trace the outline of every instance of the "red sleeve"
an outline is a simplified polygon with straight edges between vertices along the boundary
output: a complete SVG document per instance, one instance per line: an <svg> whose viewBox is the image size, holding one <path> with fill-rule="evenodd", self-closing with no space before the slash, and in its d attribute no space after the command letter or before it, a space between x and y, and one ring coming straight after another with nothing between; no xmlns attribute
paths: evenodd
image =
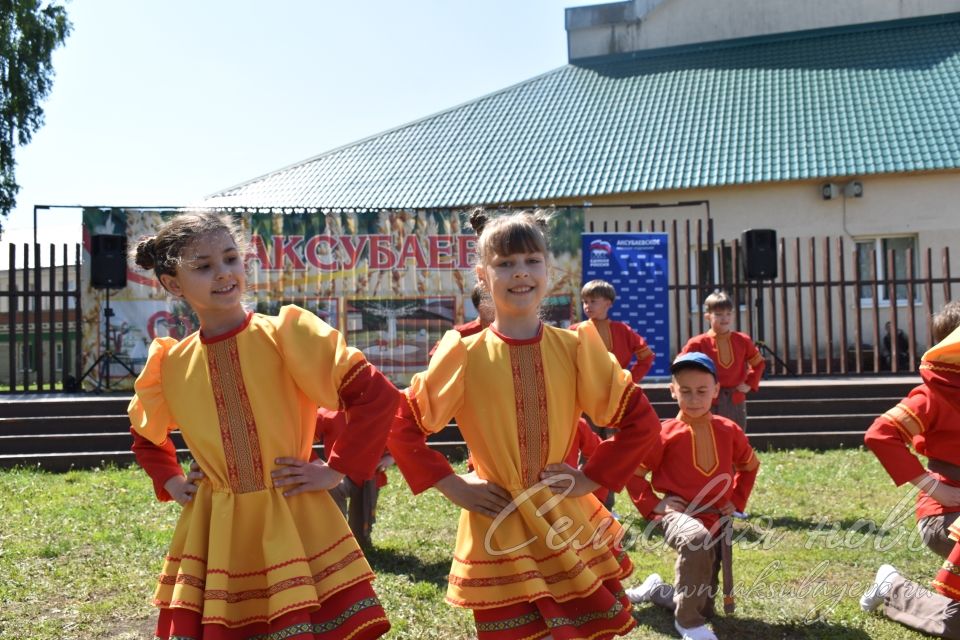
<svg viewBox="0 0 960 640"><path fill-rule="evenodd" d="M588 459L594 455L598 447L602 441L601 439L585 419L581 417L578 421L578 437L580 448L580 452L584 457Z"/></svg>
<svg viewBox="0 0 960 640"><path fill-rule="evenodd" d="M695 352L703 352L699 339L702 336L698 335L690 338L685 344L678 355L686 353Z"/></svg>
<svg viewBox="0 0 960 640"><path fill-rule="evenodd" d="M398 467L414 494L418 494L433 486L438 481L454 473L453 469L443 454L427 445L425 433L419 428L406 395L401 393L399 405L391 427L388 442L389 449L395 460Z"/></svg>
<svg viewBox="0 0 960 640"><path fill-rule="evenodd" d="M766 366L766 362L759 350L750 337L745 335L747 342L747 347L745 353L745 357L747 368L747 375L745 381L755 393L759 388L761 379Z"/></svg>
<svg viewBox="0 0 960 640"><path fill-rule="evenodd" d="M935 420L935 404L930 401L925 384L912 391L905 399L876 419L867 431L864 440L866 446L874 453L897 486L901 485L924 473L924 467L916 456L910 451L909 446L913 439L922 436Z"/></svg>
<svg viewBox="0 0 960 640"><path fill-rule="evenodd" d="M663 443L659 437L645 460L636 470L634 474L628 481L626 485L627 492L638 511L643 517L649 520L655 515L653 511L662 498L655 493L651 484L646 478L648 473L652 473L658 469L662 460L663 450Z"/></svg>
<svg viewBox="0 0 960 640"><path fill-rule="evenodd" d="M622 490L637 468L659 440L660 428L660 421L642 390L637 385L630 385L625 392L621 404L624 408L620 417L608 426L617 428L615 434L599 444L593 456L583 465L582 470L591 480L615 492Z"/></svg>
<svg viewBox="0 0 960 640"><path fill-rule="evenodd" d="M339 390L340 399L346 410L346 426L327 453L328 464L336 470L353 478L364 480L372 478L386 446L386 442L399 397L399 391L372 365L363 360L344 378L347 382Z"/></svg>
<svg viewBox="0 0 960 640"><path fill-rule="evenodd" d="M173 440L168 436L161 445L155 444L131 428L133 439L132 450L138 463L152 480L157 499L162 502L173 500L172 496L164 489L165 483L173 477L185 475L177 459L175 446Z"/></svg>
<svg viewBox="0 0 960 640"><path fill-rule="evenodd" d="M745 434L739 426L734 425L733 460L734 475L731 501L736 509L741 512L745 511L746 504L753 489L760 464Z"/></svg>
<svg viewBox="0 0 960 640"><path fill-rule="evenodd" d="M631 370L633 380L638 383L645 377L652 367L655 359L655 354L642 336L633 332L633 334L638 340L638 344L633 348L633 352L636 359L635 363Z"/></svg>

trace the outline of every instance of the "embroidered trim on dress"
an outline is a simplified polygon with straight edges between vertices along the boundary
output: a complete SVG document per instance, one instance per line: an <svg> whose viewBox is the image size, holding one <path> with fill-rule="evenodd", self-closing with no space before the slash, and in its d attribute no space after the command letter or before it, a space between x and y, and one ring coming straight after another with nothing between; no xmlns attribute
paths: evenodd
<svg viewBox="0 0 960 640"><path fill-rule="evenodd" d="M526 345L510 345L510 358L514 387L519 447L520 451L521 475L525 487L530 487L539 482L539 474L546 464L549 444L547 406L543 365L539 343Z"/></svg>
<svg viewBox="0 0 960 640"><path fill-rule="evenodd" d="M243 378L239 357L239 352L236 337L206 345L212 389L214 394L221 436L226 462L230 487L234 493L245 493L263 490L266 488L263 478L264 470L256 423Z"/></svg>

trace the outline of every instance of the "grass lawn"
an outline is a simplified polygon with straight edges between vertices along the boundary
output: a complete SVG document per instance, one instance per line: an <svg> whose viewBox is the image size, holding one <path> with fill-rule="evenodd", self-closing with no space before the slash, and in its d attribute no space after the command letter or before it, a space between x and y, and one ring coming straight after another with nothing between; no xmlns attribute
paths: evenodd
<svg viewBox="0 0 960 640"><path fill-rule="evenodd" d="M736 524L735 570L739 591L737 615L718 618L713 625L722 639L806 638L904 640L924 637L879 616L861 613L857 600L882 562L891 562L907 576L926 584L939 566L938 558L922 547L913 525L912 498L905 489L896 489L872 455L859 449L818 453L802 451L760 453L762 466L750 507L751 520ZM0 638L22 640L151 638L155 612L148 602L179 507L155 502L147 476L137 468L49 474L30 470L0 471ZM447 606L442 601L457 520L456 510L434 490L414 499L394 468L381 498L374 550L368 556L378 576L376 587L394 626L390 638L453 640L474 637L471 613ZM616 504L635 539L631 555L637 569L628 586L654 570L671 581L674 553L662 545L662 535L648 531L623 493ZM647 604L634 610L640 627L629 638L676 638L670 614Z"/></svg>

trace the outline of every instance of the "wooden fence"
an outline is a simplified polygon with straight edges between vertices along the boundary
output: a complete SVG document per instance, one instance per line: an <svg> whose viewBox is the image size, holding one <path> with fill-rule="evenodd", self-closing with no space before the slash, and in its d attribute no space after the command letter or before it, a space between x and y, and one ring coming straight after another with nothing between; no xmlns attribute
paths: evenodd
<svg viewBox="0 0 960 640"><path fill-rule="evenodd" d="M0 344L6 345L6 376L0 375L0 391L11 393L78 390L81 362L80 244L74 245L71 265L69 245L62 245L59 258L56 245L49 245L49 266L41 266L41 245L24 244L20 254L15 244L8 244L8 265L0 295Z"/></svg>
<svg viewBox="0 0 960 640"><path fill-rule="evenodd" d="M777 245L778 278L761 281L745 280L742 267L743 249L737 239L715 241L712 219L587 224L587 231L656 231L669 233L670 305L670 357L679 351L688 338L706 329L701 309L702 300L714 289L724 289L734 298L737 327L761 343L771 376L799 375L806 376L914 372L924 351L931 344L931 315L952 299L952 288L960 279L951 275L950 247L907 249L899 255L890 249L879 263L877 254L849 239L820 237L779 239ZM0 391L13 392L75 390L82 376L81 331L80 245L71 248L49 245L49 266L40 267L41 245L22 245L22 253L11 243L5 285L0 296L0 344L7 343L6 357L0 356ZM1 375L5 360L7 376Z"/></svg>
<svg viewBox="0 0 960 640"><path fill-rule="evenodd" d="M640 220L633 221L589 222L587 231L669 233L671 355L677 354L688 338L706 330L701 303L715 289L724 290L734 298L736 326L759 342L768 362L768 375L822 376L890 372L915 372L923 353L930 345L932 331L931 316L952 298L952 288L960 279L951 275L950 247L906 249L898 256L895 250L866 252L854 239L822 237L779 239L777 243L777 278L760 281L743 278L744 249L738 239L715 241L712 219L678 220ZM866 274L858 265L871 265ZM883 271L876 268L882 256Z"/></svg>

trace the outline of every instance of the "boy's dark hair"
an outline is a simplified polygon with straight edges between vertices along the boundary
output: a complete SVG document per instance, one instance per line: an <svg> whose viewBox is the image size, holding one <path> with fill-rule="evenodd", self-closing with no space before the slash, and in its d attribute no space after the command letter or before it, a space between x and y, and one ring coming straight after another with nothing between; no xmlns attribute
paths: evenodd
<svg viewBox="0 0 960 640"><path fill-rule="evenodd" d="M723 291L717 290L707 296L704 302L704 311L710 313L723 310L728 310L732 311L734 307L733 301L727 293Z"/></svg>
<svg viewBox="0 0 960 640"><path fill-rule="evenodd" d="M960 301L953 301L948 303L938 312L932 317L932 332L933 344L937 344L943 340L955 330L960 324Z"/></svg>
<svg viewBox="0 0 960 640"><path fill-rule="evenodd" d="M471 293L471 301L474 307L479 313L480 306L482 302L483 296L483 290L481 286L477 282L474 287Z"/></svg>
<svg viewBox="0 0 960 640"><path fill-rule="evenodd" d="M602 279L595 279L584 284L581 290L581 298L592 297L600 297L605 298L615 303L616 298L616 290L612 284Z"/></svg>

